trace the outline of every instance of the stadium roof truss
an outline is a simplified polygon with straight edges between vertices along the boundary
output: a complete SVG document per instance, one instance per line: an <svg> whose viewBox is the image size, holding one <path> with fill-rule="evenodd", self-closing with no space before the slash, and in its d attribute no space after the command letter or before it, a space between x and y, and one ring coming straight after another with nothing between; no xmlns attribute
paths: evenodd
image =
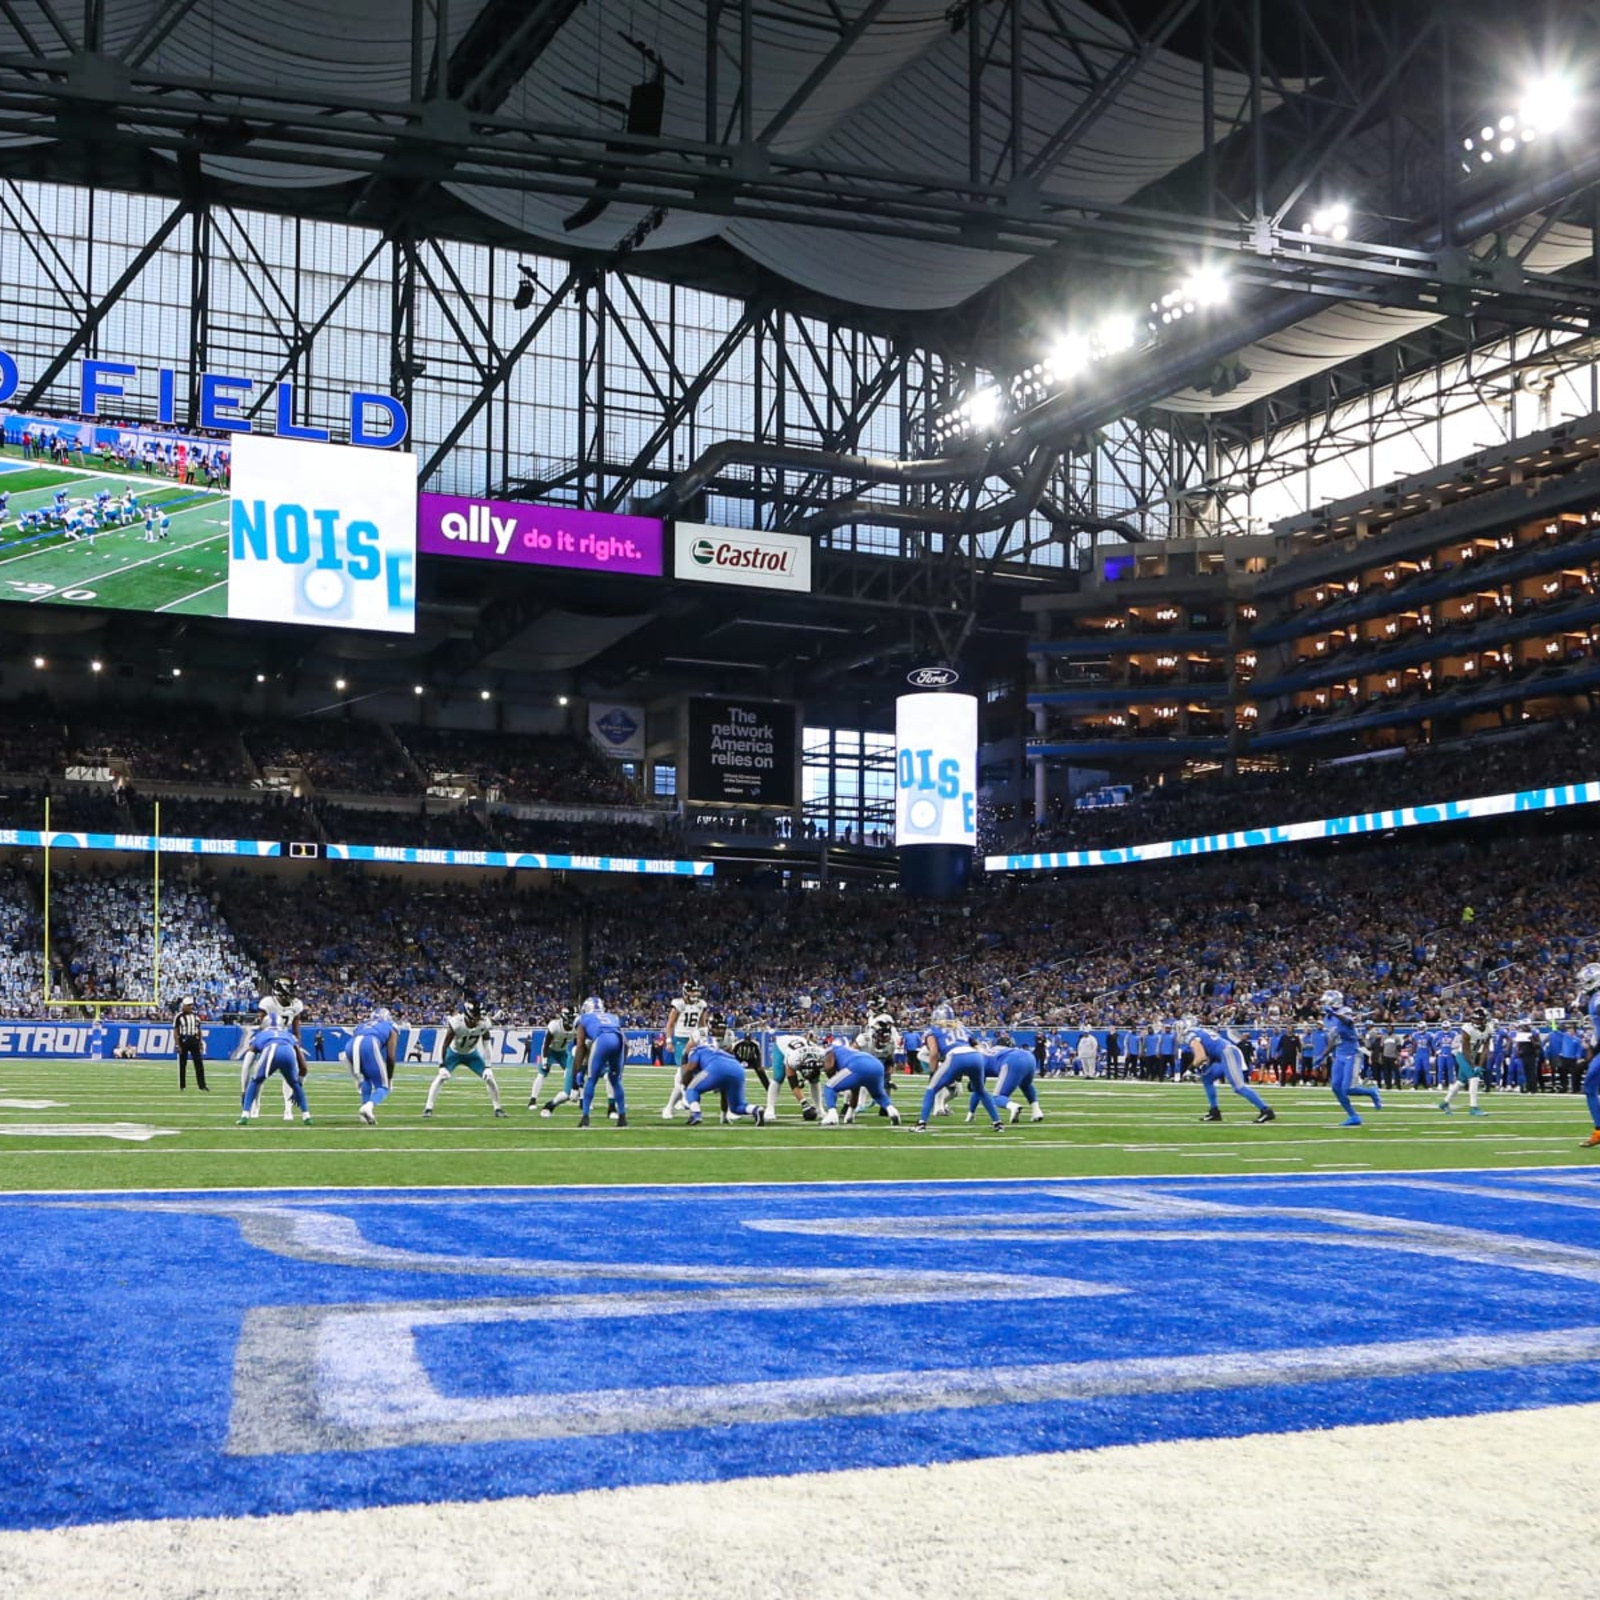
<svg viewBox="0 0 1600 1600"><path fill-rule="evenodd" d="M410 404L429 483L804 529L839 558L821 569L825 596L965 621L939 648L979 625L986 583L1078 564L1080 540L1248 524L1248 489L1280 458L1407 425L1430 368L1450 387L1523 363L1569 360L1599 311L1600 144L1548 138L1484 169L1462 172L1461 136L1516 92L1519 21L1486 0L953 0L658 0L653 6L586 0L89 0L70 14L48 0L0 0L0 201L72 318L27 399L48 401L72 356L100 349L115 309L152 265L181 245L192 370L229 349L211 286L219 270L247 278L259 303L253 371L308 380L352 310L386 343L384 377ZM1051 339L1116 305L1141 310L1199 264L1227 273L1227 306L1173 325L1067 387L1011 408L988 437L936 449L932 420L976 384L1012 384ZM30 181L168 199L139 247L87 275L27 210ZM578 373L566 448L527 449L507 391L559 326ZM270 216L350 230L343 280L320 291L258 236ZM527 625L528 601L511 595L477 621L470 650L486 658ZM1600 55L1590 8L1563 8L1561 46L1577 82ZM1348 197L1349 229L1308 231L1312 207ZM735 375L749 404L737 417L708 400ZM711 293L740 308L721 320L683 309Z"/></svg>

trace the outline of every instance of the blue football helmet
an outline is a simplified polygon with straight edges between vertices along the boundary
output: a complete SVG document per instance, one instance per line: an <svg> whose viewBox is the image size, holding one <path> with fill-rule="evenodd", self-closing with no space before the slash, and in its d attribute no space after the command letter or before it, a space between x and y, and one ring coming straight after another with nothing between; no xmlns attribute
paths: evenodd
<svg viewBox="0 0 1600 1600"><path fill-rule="evenodd" d="M591 995L583 1000L581 1010L584 1015L597 1014L603 1011L604 1007L603 999L596 995Z"/></svg>

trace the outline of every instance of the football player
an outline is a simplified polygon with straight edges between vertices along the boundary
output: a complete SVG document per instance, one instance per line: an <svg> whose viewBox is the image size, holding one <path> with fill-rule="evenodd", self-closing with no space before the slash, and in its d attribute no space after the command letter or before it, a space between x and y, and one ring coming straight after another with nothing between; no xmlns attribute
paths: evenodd
<svg viewBox="0 0 1600 1600"><path fill-rule="evenodd" d="M575 1097L573 1055L577 1034L577 1011L572 1005L568 1005L546 1023L539 1068L534 1078L528 1104L529 1109L535 1108L547 1077L559 1067L563 1073L563 1087L541 1110L541 1115L549 1116L554 1109Z"/></svg>
<svg viewBox="0 0 1600 1600"><path fill-rule="evenodd" d="M358 1084L361 1102L359 1114L363 1123L370 1126L376 1123L376 1108L389 1095L394 1068L399 1031L388 1008L381 1008L354 1030L348 1060Z"/></svg>
<svg viewBox="0 0 1600 1600"><path fill-rule="evenodd" d="M681 994L671 1004L666 1032L673 1064L681 1069L686 1064L688 1052L702 1028L708 1006L700 985L695 980L685 980ZM663 1119L670 1120L683 1102L683 1077L681 1071L674 1075L667 1103L662 1112Z"/></svg>
<svg viewBox="0 0 1600 1600"><path fill-rule="evenodd" d="M1246 1080L1243 1056L1238 1046L1219 1029L1201 1026L1195 1018L1189 1016L1181 1022L1178 1030L1187 1063L1199 1071L1209 1108L1201 1119L1210 1122L1222 1121L1217 1095L1216 1084L1226 1078L1232 1090L1257 1109L1256 1123L1267 1123L1275 1120L1275 1114Z"/></svg>
<svg viewBox="0 0 1600 1600"><path fill-rule="evenodd" d="M464 1066L480 1077L491 1099L495 1118L505 1117L494 1072L483 1053L482 1045L493 1025L476 1000L468 1000L461 1011L446 1018L446 1048L438 1071L428 1093L423 1113L424 1118L431 1117L439 1091L450 1079L457 1068Z"/></svg>
<svg viewBox="0 0 1600 1600"><path fill-rule="evenodd" d="M609 1098L616 1107L615 1126L627 1127L625 1096L622 1081L626 1052L626 1037L619 1019L605 1010L600 996L590 996L584 1000L578 1022L575 1070L582 1075L583 1086L579 1127L588 1129L595 1090L601 1076L607 1080Z"/></svg>
<svg viewBox="0 0 1600 1600"><path fill-rule="evenodd" d="M1363 1121L1351 1105L1350 1096L1355 1095L1369 1096L1375 1109L1381 1109L1381 1100L1376 1088L1356 1083L1359 1066L1360 1042L1353 1012L1341 991L1331 989L1324 992L1320 1000L1324 1013L1324 1029L1328 1039L1331 1059L1330 1088L1347 1116L1342 1126L1361 1126Z"/></svg>
<svg viewBox="0 0 1600 1600"><path fill-rule="evenodd" d="M826 1108L820 1120L823 1126L839 1126L840 1120L837 1105L838 1094L862 1087L894 1125L901 1123L899 1114L886 1095L884 1066L877 1057L865 1051L856 1049L843 1039L838 1039L824 1052L822 1092Z"/></svg>
<svg viewBox="0 0 1600 1600"><path fill-rule="evenodd" d="M239 1125L247 1125L258 1102L261 1088L268 1076L275 1072L280 1074L302 1114L303 1123L309 1124L312 1120L302 1086L305 1065L303 1053L295 1037L286 1028L267 1026L257 1030L251 1037L249 1056L253 1069L242 1096Z"/></svg>
<svg viewBox="0 0 1600 1600"><path fill-rule="evenodd" d="M1011 1093L1021 1093L1032 1109L1031 1122L1041 1122L1044 1116L1034 1081L1037 1070L1037 1060L1033 1052L1017 1046L1011 1033L1003 1032L998 1037L996 1049L989 1055L999 1081L994 1098L999 1108L1007 1113L1009 1122L1016 1123L1021 1113L1021 1105L1010 1105Z"/></svg>
<svg viewBox="0 0 1600 1600"><path fill-rule="evenodd" d="M773 1040L776 1059L773 1088L769 1092L769 1121L776 1113L771 1107L777 1084L786 1082L801 1108L804 1120L813 1121L819 1117L821 1096L820 1086L824 1061L824 1049L819 1043L803 1034L781 1034Z"/></svg>
<svg viewBox="0 0 1600 1600"><path fill-rule="evenodd" d="M981 1105L990 1118L994 1132L1003 1130L998 1108L987 1087L988 1057L967 1038L965 1029L954 1023L948 1007L942 1006L934 1012L934 1024L927 1032L929 1058L933 1073L923 1099L921 1113L913 1131L925 1132L942 1094L947 1102L950 1093L964 1080L970 1086L969 1115Z"/></svg>
<svg viewBox="0 0 1600 1600"><path fill-rule="evenodd" d="M701 1095L708 1090L718 1091L723 1096L725 1120L737 1120L748 1117L759 1127L766 1120L763 1108L749 1105L745 1099L746 1070L740 1060L723 1047L724 1029L716 1026L724 1020L714 1015L705 1035L698 1043L691 1045L685 1065L691 1076L684 1090L684 1100L689 1109L688 1127L697 1127L702 1124Z"/></svg>
<svg viewBox="0 0 1600 1600"><path fill-rule="evenodd" d="M259 998L260 1029L288 1031L298 1047L300 1040L300 1020L305 1008L303 1002L296 995L296 984L293 978L285 976L275 980L267 993ZM242 1055L241 1090L242 1096L254 1072L253 1045L247 1045ZM283 1082L283 1121L293 1121L296 1098L286 1078ZM252 1118L259 1118L260 1104L258 1096L252 1103L250 1114ZM304 1099L303 1083L299 1098Z"/></svg>
<svg viewBox="0 0 1600 1600"><path fill-rule="evenodd" d="M1583 1143L1584 1148L1600 1147L1600 963L1587 963L1578 974L1579 999L1587 1012L1597 1040L1597 1052L1589 1062L1583 1082L1583 1090L1594 1130Z"/></svg>

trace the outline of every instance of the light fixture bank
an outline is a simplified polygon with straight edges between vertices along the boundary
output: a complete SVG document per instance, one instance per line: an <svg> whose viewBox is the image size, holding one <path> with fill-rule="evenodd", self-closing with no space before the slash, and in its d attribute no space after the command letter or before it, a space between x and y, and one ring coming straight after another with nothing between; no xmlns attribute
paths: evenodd
<svg viewBox="0 0 1600 1600"><path fill-rule="evenodd" d="M329 430L295 423L295 388L290 381L261 386L251 378L204 371L199 376L196 417L193 425L202 430L248 433L256 431L253 419L245 410L260 389L267 390L268 402L257 409L273 418L278 437L326 442L330 437ZM138 398L148 405L148 389L142 397L138 392L153 371L156 422L172 425L176 420L178 372L170 367L141 368L134 363L85 358L80 371L80 411L86 419L123 410L123 403ZM408 433L409 421L405 405L394 395L376 391L353 390L348 393L349 444L383 450L402 444ZM14 357L0 349L0 405L10 401L20 386L20 372Z"/></svg>

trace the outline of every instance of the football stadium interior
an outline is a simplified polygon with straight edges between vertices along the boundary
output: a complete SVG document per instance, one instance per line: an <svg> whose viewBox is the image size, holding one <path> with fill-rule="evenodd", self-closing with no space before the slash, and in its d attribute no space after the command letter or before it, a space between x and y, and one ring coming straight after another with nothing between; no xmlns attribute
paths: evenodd
<svg viewBox="0 0 1600 1600"><path fill-rule="evenodd" d="M0 1411L0 1597L206 1596L1181 1597L1592 1597L1600 1235L1600 10L1566 0L213 0L0 0L0 1302L13 1353Z"/></svg>

